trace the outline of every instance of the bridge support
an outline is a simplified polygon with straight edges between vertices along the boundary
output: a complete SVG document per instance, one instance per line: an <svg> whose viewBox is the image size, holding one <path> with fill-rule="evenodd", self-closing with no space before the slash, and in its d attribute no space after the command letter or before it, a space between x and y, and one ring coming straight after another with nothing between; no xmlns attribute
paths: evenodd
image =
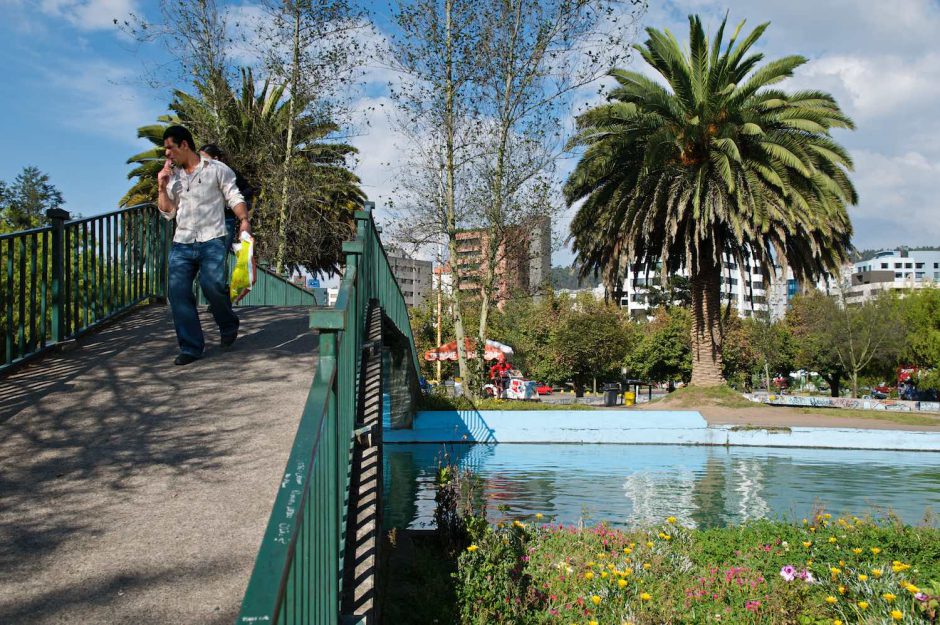
<svg viewBox="0 0 940 625"><path fill-rule="evenodd" d="M377 601L376 584L381 529L382 439L383 313L377 302L373 301L370 306L366 337L363 346L359 394L360 398L353 451L344 565L343 595L341 608L342 624L374 625L379 622L379 607Z"/></svg>

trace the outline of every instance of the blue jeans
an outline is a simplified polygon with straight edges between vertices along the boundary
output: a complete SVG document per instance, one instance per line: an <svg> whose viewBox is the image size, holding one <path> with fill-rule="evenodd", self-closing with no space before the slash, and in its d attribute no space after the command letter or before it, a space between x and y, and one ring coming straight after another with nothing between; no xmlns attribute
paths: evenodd
<svg viewBox="0 0 940 625"><path fill-rule="evenodd" d="M200 358L204 349L205 342L199 319L193 287L194 281L198 272L200 286L211 307L211 311L223 339L234 337L238 333L239 320L232 309L226 278L226 237L220 237L207 241L188 244L173 243L169 258L169 299L181 353Z"/></svg>

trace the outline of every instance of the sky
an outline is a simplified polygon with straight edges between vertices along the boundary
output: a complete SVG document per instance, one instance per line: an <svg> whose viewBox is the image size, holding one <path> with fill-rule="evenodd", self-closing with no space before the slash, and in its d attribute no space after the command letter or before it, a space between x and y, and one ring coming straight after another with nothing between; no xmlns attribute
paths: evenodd
<svg viewBox="0 0 940 625"><path fill-rule="evenodd" d="M748 29L766 21L771 24L757 48L769 59L797 53L810 59L783 88L815 88L831 92L857 125L856 131L837 130L834 135L849 150L856 164L852 178L860 194L859 205L849 208L858 249L889 248L898 245L940 245L940 117L936 113L940 99L940 0L786 0L715 1L711 0L651 0L642 21L644 27L668 28L682 41L688 38L687 14L700 14L708 30L713 33L726 11L733 25L746 18ZM25 165L36 165L64 195L67 210L88 216L111 211L129 187L127 158L149 147L136 137L136 129L166 112L170 89L152 89L142 77L146 66L168 61L160 47L136 45L112 23L133 12L153 17L159 5L155 0L0 0L0 66L5 67L0 112L3 127L0 155L0 180L12 181ZM361 149L357 170L367 194L380 205L393 196L397 171L389 165L399 160L402 144L387 116L392 105L382 87L390 77L382 68L369 68L367 82L356 92L357 134L349 141ZM222 3L246 16L254 11L252 0ZM379 31L390 28L384 0L377 4ZM556 236L565 237L572 210L555 224ZM553 265L569 264L572 255L563 249L555 253ZM641 60L633 59L632 70L645 71ZM570 159L560 167L565 174L574 164Z"/></svg>

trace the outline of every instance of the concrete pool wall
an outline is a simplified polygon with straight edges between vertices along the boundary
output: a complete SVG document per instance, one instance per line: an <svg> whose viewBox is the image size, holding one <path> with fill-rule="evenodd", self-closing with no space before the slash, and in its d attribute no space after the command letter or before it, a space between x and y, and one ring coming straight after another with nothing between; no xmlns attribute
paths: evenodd
<svg viewBox="0 0 940 625"><path fill-rule="evenodd" d="M769 428L754 426L709 425L698 411L653 411L619 410L576 411L568 410L507 411L420 411L415 417L412 428L384 431L384 443L583 443L745 446L922 451L940 452L940 432L801 427Z"/></svg>

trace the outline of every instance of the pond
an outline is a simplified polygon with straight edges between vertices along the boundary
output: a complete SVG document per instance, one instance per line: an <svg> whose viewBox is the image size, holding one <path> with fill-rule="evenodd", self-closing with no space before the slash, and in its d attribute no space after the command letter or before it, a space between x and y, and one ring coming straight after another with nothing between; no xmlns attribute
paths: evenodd
<svg viewBox="0 0 940 625"><path fill-rule="evenodd" d="M715 527L761 518L799 520L821 506L834 515L897 514L905 523L921 524L932 509L940 512L940 453L811 449L653 445L501 444L492 445L443 444L397 444L385 446L385 481L384 526L416 529L433 527L435 475L442 458L479 476L490 522L508 519L531 519L539 512L550 522L567 524L608 522L611 526L628 527L661 522L665 517L675 516L687 527ZM938 519L929 518L928 522L938 526Z"/></svg>

